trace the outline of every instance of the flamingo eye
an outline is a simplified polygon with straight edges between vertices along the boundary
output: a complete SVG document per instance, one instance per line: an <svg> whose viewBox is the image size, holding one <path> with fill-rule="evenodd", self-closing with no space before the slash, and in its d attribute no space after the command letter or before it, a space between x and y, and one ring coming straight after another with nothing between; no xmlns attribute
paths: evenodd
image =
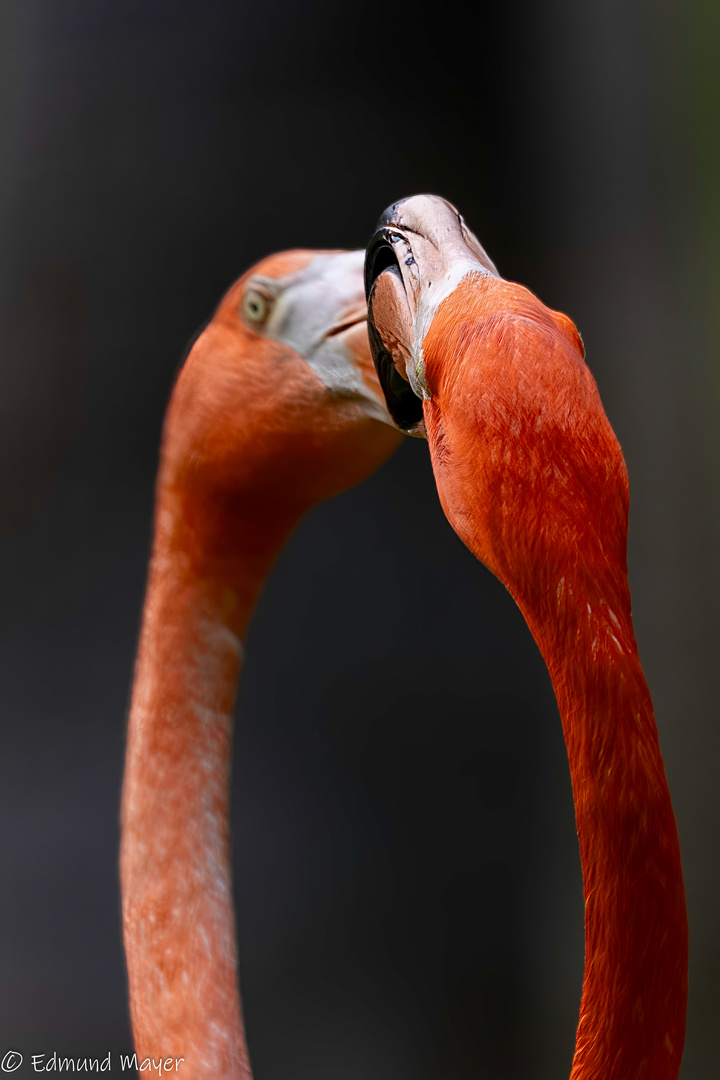
<svg viewBox="0 0 720 1080"><path fill-rule="evenodd" d="M263 293L255 289L250 288L245 291L242 302L242 313L246 320L252 325L256 327L262 325L266 320L270 312L271 302L269 298Z"/></svg>

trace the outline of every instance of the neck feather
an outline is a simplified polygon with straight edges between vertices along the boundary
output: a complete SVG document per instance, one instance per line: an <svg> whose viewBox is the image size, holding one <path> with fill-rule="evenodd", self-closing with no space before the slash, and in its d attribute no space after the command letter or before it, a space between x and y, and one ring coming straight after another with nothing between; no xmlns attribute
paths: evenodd
<svg viewBox="0 0 720 1080"><path fill-rule="evenodd" d="M262 519L262 533L251 508L194 505L181 491L159 484L155 535L130 712L122 807L121 875L124 931L134 1037L139 1058L182 1057L184 1071L198 1080L250 1078L238 985L228 819L230 758L235 695L242 662L242 639L263 581L297 517Z"/></svg>

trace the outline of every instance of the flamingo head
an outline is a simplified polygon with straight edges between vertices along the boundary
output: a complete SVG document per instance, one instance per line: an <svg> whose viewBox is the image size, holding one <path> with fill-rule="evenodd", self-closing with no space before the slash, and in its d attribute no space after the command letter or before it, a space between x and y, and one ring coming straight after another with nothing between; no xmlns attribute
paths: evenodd
<svg viewBox="0 0 720 1080"><path fill-rule="evenodd" d="M195 342L179 374L168 411L163 444L164 482L200 492L258 498L268 505L280 502L301 510L365 478L396 448L400 437L386 409L369 348L363 282L363 252L322 252L296 250L270 256L251 269L229 289L207 327Z"/></svg>
<svg viewBox="0 0 720 1080"><path fill-rule="evenodd" d="M524 286L504 280L453 205L436 196L420 195L394 204L384 212L368 247L365 267L369 341L391 415L403 430L428 437L438 493L448 520L466 545L506 584L516 598L553 593L581 551L590 576L600 577L602 567L613 564L617 581L624 581L628 497L627 474L619 445L605 414L595 382L584 360L584 346L574 323L565 314L549 309Z"/></svg>
<svg viewBox="0 0 720 1080"><path fill-rule="evenodd" d="M456 208L445 199L434 195L420 195L401 200L388 207L382 215L367 250L365 269L365 285L368 302L368 334L379 379L391 414L398 427L410 434L425 437L422 402L429 396L424 374L423 341L440 304L471 271L498 276L497 270L475 235L468 228Z"/></svg>

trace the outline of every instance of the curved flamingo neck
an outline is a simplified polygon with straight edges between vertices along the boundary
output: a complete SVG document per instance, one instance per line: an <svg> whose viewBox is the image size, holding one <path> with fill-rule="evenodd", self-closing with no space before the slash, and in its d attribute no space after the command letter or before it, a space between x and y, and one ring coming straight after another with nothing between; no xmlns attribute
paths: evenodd
<svg viewBox="0 0 720 1080"><path fill-rule="evenodd" d="M466 279L440 307L423 345L431 397L422 406L438 491L448 520L469 549L503 581L520 607L547 664L560 709L571 774L582 865L586 910L585 974L572 1080L677 1080L683 1046L687 995L687 920L678 840L650 696L639 662L632 625L626 562L628 506L627 475L620 448L602 407L595 383L585 364L579 335L568 317L549 310L526 289L498 278Z"/></svg>
<svg viewBox="0 0 720 1080"><path fill-rule="evenodd" d="M161 480L157 493L155 533L130 712L122 806L121 877L124 933L133 1029L138 1059L185 1058L180 1068L196 1080L247 1080L251 1075L239 997L228 823L230 762L235 695L243 658L241 641L267 573L299 515L265 515L260 527L252 507L201 505Z"/></svg>
<svg viewBox="0 0 720 1080"><path fill-rule="evenodd" d="M602 1077L606 1080L676 1080L684 1046L687 993L687 919L678 839L650 695L639 661L624 580L569 572L546 589L557 601L556 617L548 617L545 597L519 604L546 660L559 706L570 768L583 875L586 944L583 992L571 1080Z"/></svg>

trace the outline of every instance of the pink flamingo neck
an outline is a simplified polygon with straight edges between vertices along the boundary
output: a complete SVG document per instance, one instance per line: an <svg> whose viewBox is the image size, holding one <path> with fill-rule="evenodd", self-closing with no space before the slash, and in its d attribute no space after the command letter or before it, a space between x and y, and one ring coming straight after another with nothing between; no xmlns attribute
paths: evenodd
<svg viewBox="0 0 720 1080"><path fill-rule="evenodd" d="M242 640L263 582L299 514L269 517L266 509L260 526L252 507L198 506L161 480L158 488L155 533L130 713L122 811L121 874L124 930L133 1028L139 1063L145 1058L185 1057L180 1069L197 1080L247 1080L251 1075L239 996L228 826L230 762L235 696L242 660Z"/></svg>

